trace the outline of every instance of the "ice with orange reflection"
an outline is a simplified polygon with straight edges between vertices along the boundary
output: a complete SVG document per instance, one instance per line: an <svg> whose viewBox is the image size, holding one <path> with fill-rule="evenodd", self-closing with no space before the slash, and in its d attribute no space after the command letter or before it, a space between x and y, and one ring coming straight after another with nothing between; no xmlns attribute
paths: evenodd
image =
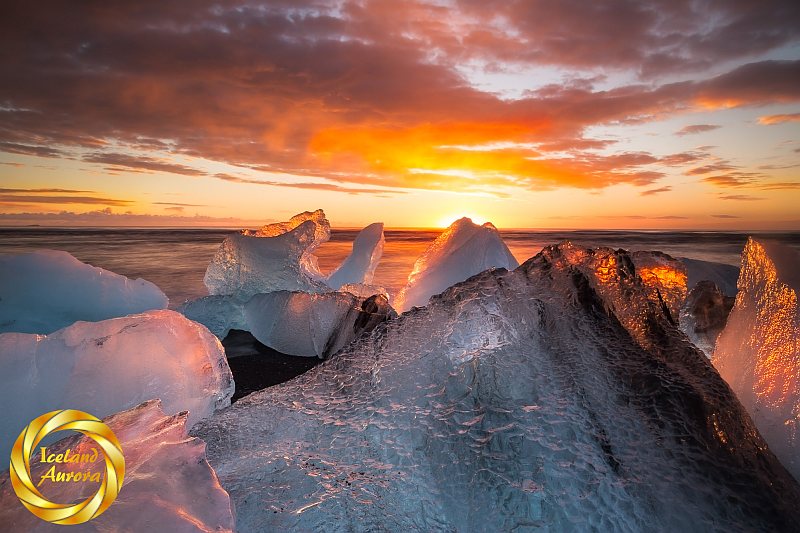
<svg viewBox="0 0 800 533"><path fill-rule="evenodd" d="M671 316L668 301L685 291L679 274L641 276L640 270L671 266L673 260L658 254L632 254L623 250L591 249L565 243L549 247L514 270L490 269L452 286L420 306L382 324L304 374L284 384L254 393L201 423L192 431L208 443L208 458L237 507L237 527L243 531L577 531L787 531L800 524L800 488L769 451L748 415L706 357L687 340Z"/></svg>
<svg viewBox="0 0 800 533"><path fill-rule="evenodd" d="M622 250L613 250L609 248L586 248L565 240L558 245L545 248L541 253L561 267L569 266L582 272L591 282L595 290L602 295L606 306L614 312L635 339L644 347L652 345L648 329L648 317L655 309L673 323L677 323L680 307L687 294L686 281L686 269L682 262L660 252L640 251L629 253ZM634 290L645 294L648 298L631 300L629 294Z"/></svg>
<svg viewBox="0 0 800 533"><path fill-rule="evenodd" d="M13 406L0 416L0 456L8 456L13 442L22 427L43 413L57 409L79 409L100 417L134 406L146 400L160 398L168 415L188 410L190 426L214 411L229 406L235 385L222 345L205 327L172 310L155 310L144 313L95 322L79 322L46 336L16 333L0 333L0 405Z"/></svg>
<svg viewBox="0 0 800 533"><path fill-rule="evenodd" d="M117 499L103 514L84 525L67 528L83 531L210 531L229 532L235 529L235 517L229 495L222 487L216 474L206 459L205 444L202 440L187 436L187 412L171 415L165 415L158 400L151 400L104 419L121 443L126 462L125 481ZM6 475L0 482L0 523L5 531L47 532L54 531L57 527L36 517L20 504ZM79 501L91 496L97 487L84 483L51 483L44 494L54 501L62 502ZM93 442L87 437L76 435L60 441L47 450L60 454L67 449L84 449ZM47 464L31 460L33 478L38 480Z"/></svg>
<svg viewBox="0 0 800 533"><path fill-rule="evenodd" d="M725 380L730 384L775 453L796 478L800 479L800 310L797 303L800 292L800 254L792 248L750 237L742 253L742 268L738 283L739 292L725 328L719 336L713 357L713 363Z"/></svg>
<svg viewBox="0 0 800 533"><path fill-rule="evenodd" d="M452 223L426 250L417 260L408 278L406 286L402 288L393 302L394 307L401 312L408 310L415 306L422 306L427 304L430 297L461 281L490 268L505 268L511 270L517 267L518 263L508 248L494 225L488 222L482 225L475 224L471 219L464 217Z"/></svg>

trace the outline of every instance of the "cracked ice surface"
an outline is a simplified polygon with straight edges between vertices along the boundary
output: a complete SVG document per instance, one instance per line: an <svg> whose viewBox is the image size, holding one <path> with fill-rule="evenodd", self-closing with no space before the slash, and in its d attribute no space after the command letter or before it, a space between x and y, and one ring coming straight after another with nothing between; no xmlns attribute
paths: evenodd
<svg viewBox="0 0 800 533"><path fill-rule="evenodd" d="M249 396L197 425L193 432L207 441L209 460L237 506L237 527L242 530L411 531L509 531L522 529L643 531L778 530L794 528L800 519L800 488L771 454L744 410L701 352L691 345L673 323L662 290L685 291L685 284L668 287L680 271L668 271L667 283L637 275L634 259L624 251L589 250L566 243L546 250L513 272L487 271L432 298L430 304L386 323L330 359L294 380Z"/></svg>
<svg viewBox="0 0 800 533"><path fill-rule="evenodd" d="M156 309L167 308L168 298L155 284L142 279L132 280L119 274L83 263L67 252L52 250L38 250L30 253L0 256L0 333L13 332L47 334L67 326L79 320L96 321Z"/></svg>
<svg viewBox="0 0 800 533"><path fill-rule="evenodd" d="M728 382L750 414L771 448L798 480L800 480L800 308L797 303L800 292L800 254L791 248L774 243L757 240L750 237L742 253L742 266L738 284L739 291L725 328L718 338L712 361L724 379Z"/></svg>
<svg viewBox="0 0 800 533"><path fill-rule="evenodd" d="M313 292L324 292L328 289L319 270L316 257L313 252L330 238L330 226L322 209L314 212L305 212L292 217L290 221L267 225L256 231L246 231L226 237L208 267L203 280L211 295L231 295L243 302L255 294L281 290L293 290Z"/></svg>
<svg viewBox="0 0 800 533"><path fill-rule="evenodd" d="M204 442L187 436L187 413L165 416L156 399L109 417L104 420L120 441L126 461L126 474L122 489L113 504L100 516L84 524L67 528L71 531L166 531L174 532L219 531L233 531L234 518L229 496L220 485L217 476L206 460ZM7 475L0 482L0 523L10 531L58 531L59 527L43 521L32 514L19 503ZM87 483L54 483L47 480L40 490L53 501L65 502L85 500L97 487ZM86 437L73 435L47 448L53 453L88 453L98 445ZM85 471L86 464L59 464L59 472ZM36 481L44 474L43 463L33 460L32 477Z"/></svg>
<svg viewBox="0 0 800 533"><path fill-rule="evenodd" d="M228 406L235 387L222 345L206 328L173 311L159 310L96 322L79 322L46 336L12 333L0 334L0 405L13 405L14 409L6 410L0 420L0 456L7 456L20 430L38 415L57 409L78 409L102 417L154 398L160 398L168 415L188 409L190 426L217 409Z"/></svg>
<svg viewBox="0 0 800 533"><path fill-rule="evenodd" d="M517 267L518 263L505 244L495 227L489 222L479 226L466 217L454 222L435 240L415 263L406 285L400 292L393 303L398 312L403 312L415 306L425 306L432 295L437 294L456 283L463 281L472 276L491 268L503 268L511 270Z"/></svg>

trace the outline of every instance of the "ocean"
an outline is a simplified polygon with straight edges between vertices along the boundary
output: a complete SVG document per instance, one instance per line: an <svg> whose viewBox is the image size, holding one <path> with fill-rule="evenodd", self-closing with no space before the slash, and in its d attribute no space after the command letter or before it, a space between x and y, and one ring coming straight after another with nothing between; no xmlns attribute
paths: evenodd
<svg viewBox="0 0 800 533"><path fill-rule="evenodd" d="M20 228L0 228L0 253L21 253L43 248L65 250L84 262L133 278L141 277L158 285L170 299L170 307L175 308L186 300L208 294L202 280L206 267L223 239L237 229L159 228L62 228L24 227ZM638 250L660 250L676 257L685 257L739 266L740 253L749 233L737 232L594 231L506 230L501 233L511 251L520 263L535 255L545 246L567 239L579 244ZM394 294L404 285L416 259L442 230L389 230L385 231L386 243L383 257L376 272L374 283L383 286ZM358 230L333 230L331 239L317 250L319 264L324 273L331 271L348 255ZM766 233L757 233L760 238L774 240L800 249L800 232Z"/></svg>

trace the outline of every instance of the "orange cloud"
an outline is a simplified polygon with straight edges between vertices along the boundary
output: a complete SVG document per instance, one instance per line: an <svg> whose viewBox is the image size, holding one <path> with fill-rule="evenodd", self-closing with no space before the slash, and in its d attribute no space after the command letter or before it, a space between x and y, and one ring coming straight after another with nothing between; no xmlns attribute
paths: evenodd
<svg viewBox="0 0 800 533"><path fill-rule="evenodd" d="M781 114L762 116L758 118L759 124L766 125L773 125L788 122L800 122L800 113L795 113L791 114Z"/></svg>
<svg viewBox="0 0 800 533"><path fill-rule="evenodd" d="M639 184L651 183L664 175L657 172L639 170L640 166L657 162L656 157L640 153L624 153L611 156L602 156L575 153L572 157L547 157L530 147L539 134L547 132L552 123L544 120L537 124L507 123L470 123L428 124L403 128L392 128L367 126L324 129L315 134L308 146L317 163L331 168L360 173L375 182L399 186L484 192L493 191L496 186L520 186L533 189L545 189L563 185L586 188L600 188L611 184L627 182Z"/></svg>

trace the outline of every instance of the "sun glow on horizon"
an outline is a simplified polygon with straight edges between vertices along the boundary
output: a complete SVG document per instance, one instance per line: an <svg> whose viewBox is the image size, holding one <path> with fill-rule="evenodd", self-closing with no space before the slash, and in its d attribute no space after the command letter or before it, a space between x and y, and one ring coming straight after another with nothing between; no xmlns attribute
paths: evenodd
<svg viewBox="0 0 800 533"><path fill-rule="evenodd" d="M434 227L441 228L446 228L450 226L455 221L465 217L471 219L473 223L478 225L482 225L490 220L482 216L468 213L462 214L453 214L440 217Z"/></svg>

